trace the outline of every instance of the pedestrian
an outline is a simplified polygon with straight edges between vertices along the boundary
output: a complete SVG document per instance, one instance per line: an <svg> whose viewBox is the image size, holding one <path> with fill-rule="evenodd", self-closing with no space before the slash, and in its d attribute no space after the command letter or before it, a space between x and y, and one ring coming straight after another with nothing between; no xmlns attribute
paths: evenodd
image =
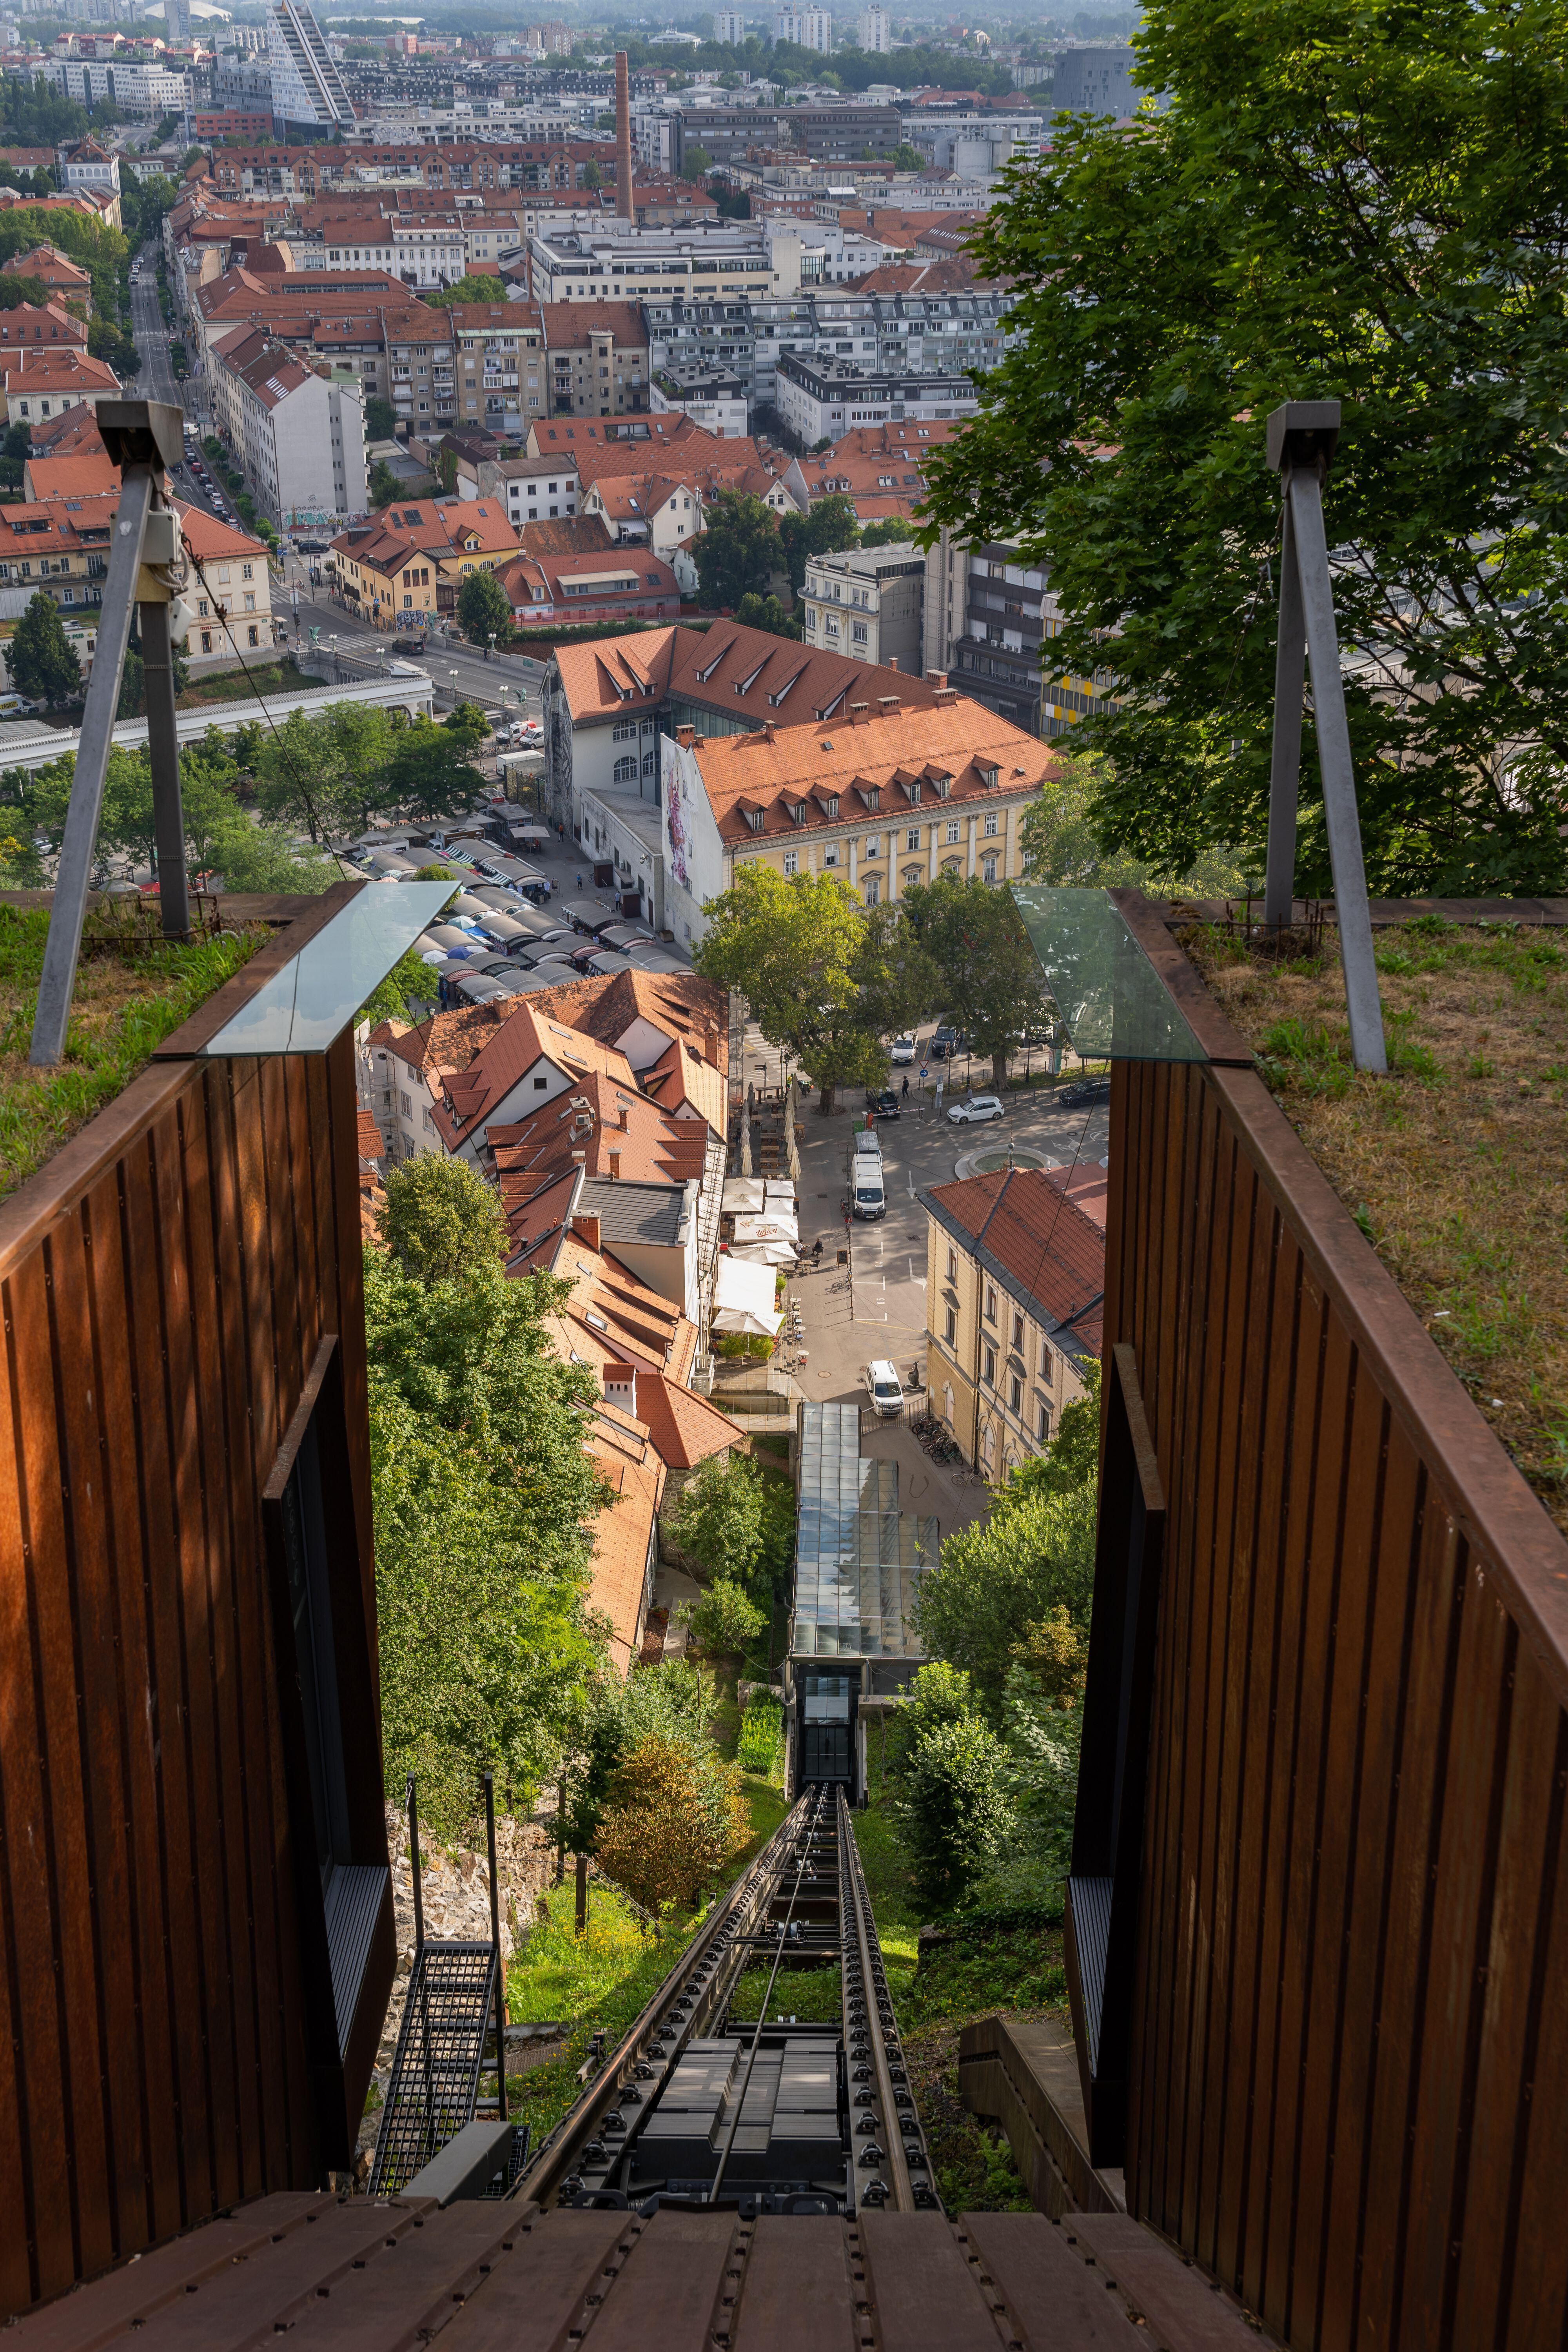
<svg viewBox="0 0 1568 2352"><path fill-rule="evenodd" d="M901 1093L901 1099L907 1100L910 1092L910 1082L907 1072L902 1079Z"/></svg>
<svg viewBox="0 0 1568 2352"><path fill-rule="evenodd" d="M580 891L583 887L583 875L579 869L574 875L574 886Z"/></svg>

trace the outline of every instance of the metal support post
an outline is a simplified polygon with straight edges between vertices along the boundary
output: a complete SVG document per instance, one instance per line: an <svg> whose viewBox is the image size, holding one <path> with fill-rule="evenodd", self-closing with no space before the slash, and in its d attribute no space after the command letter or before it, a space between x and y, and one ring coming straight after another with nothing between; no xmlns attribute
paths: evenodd
<svg viewBox="0 0 1568 2352"><path fill-rule="evenodd" d="M495 1990L495 2026L497 2051L498 2118L503 2122L508 2119L507 2092L504 2070L505 2042L504 1969L500 1934L500 1920L494 1803L493 1775L489 1769L483 1775L490 1889L490 1910L496 1969Z"/></svg>
<svg viewBox="0 0 1568 2352"><path fill-rule="evenodd" d="M163 934L169 939L189 937L190 923L183 805L180 778L170 604L143 601L137 606L144 664L144 694L153 791Z"/></svg>
<svg viewBox="0 0 1568 2352"><path fill-rule="evenodd" d="M1289 919L1293 908L1297 787L1299 780L1302 690L1301 640L1310 665L1314 718L1352 1055L1355 1067L1382 1075L1387 1064L1321 493L1337 442L1341 413L1338 402L1289 403L1272 413L1268 423L1268 463L1282 475L1285 517L1265 911L1270 924Z"/></svg>

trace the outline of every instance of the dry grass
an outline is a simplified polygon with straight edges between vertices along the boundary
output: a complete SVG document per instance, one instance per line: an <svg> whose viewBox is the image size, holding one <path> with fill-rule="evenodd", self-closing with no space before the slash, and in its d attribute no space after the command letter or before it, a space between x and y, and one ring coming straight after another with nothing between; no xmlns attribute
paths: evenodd
<svg viewBox="0 0 1568 2352"><path fill-rule="evenodd" d="M1568 940L1525 924L1458 927L1433 917L1376 937L1391 1077L1358 1076L1351 1066L1342 971L1331 932L1327 952L1265 961L1226 936L1207 930L1186 933L1186 948L1221 1004L1255 1049L1275 1097L1557 1524L1568 1533L1568 1193L1564 1189L1565 1094L1568 1090Z"/></svg>
<svg viewBox="0 0 1568 2352"><path fill-rule="evenodd" d="M161 1041L245 961L267 931L264 926L248 938L228 933L180 948L153 944L142 952L102 951L103 943L88 938L76 980L65 1060L58 1070L34 1070L27 1057L49 918L47 910L0 906L0 1198L14 1191L146 1064Z"/></svg>

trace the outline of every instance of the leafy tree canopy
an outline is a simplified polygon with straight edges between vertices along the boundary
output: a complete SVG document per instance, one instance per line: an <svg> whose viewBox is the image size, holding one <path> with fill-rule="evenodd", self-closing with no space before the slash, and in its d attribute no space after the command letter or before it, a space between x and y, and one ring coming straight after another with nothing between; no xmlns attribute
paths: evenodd
<svg viewBox="0 0 1568 2352"><path fill-rule="evenodd" d="M1042 972L1011 894L975 877L940 876L934 884L910 885L904 896L905 919L939 974L948 1017L967 1033L973 1052L992 1058L997 1085L1005 1083L1007 1060L1026 1030L1043 1024L1047 1016Z"/></svg>
<svg viewBox="0 0 1568 2352"><path fill-rule="evenodd" d="M710 152L698 142L683 149L682 176L690 183L700 181L713 165Z"/></svg>
<svg viewBox="0 0 1568 2352"><path fill-rule="evenodd" d="M448 288L426 292L422 299L433 307L444 308L449 305L472 303L500 304L506 300L506 289L501 279L492 276L469 273Z"/></svg>
<svg viewBox="0 0 1568 2352"><path fill-rule="evenodd" d="M761 1476L747 1457L733 1453L727 1461L716 1455L704 1463L689 1481L664 1517L664 1530L669 1540L710 1576L745 1582L763 1549L763 1495Z"/></svg>
<svg viewBox="0 0 1568 2352"><path fill-rule="evenodd" d="M782 637L798 640L803 635L802 623L785 610L776 596L770 593L765 598L753 591L742 597L736 610L736 618L739 623Z"/></svg>
<svg viewBox="0 0 1568 2352"><path fill-rule="evenodd" d="M710 927L693 961L701 975L745 994L763 1035L795 1056L821 1090L820 1108L830 1112L838 1087L880 1081L889 1065L882 1036L916 1016L901 997L885 924L870 924L849 886L831 875L784 877L751 860L737 868L734 885L704 908Z"/></svg>
<svg viewBox="0 0 1568 2352"><path fill-rule="evenodd" d="M778 520L761 497L726 488L706 507L704 529L689 545L698 570L700 593L706 605L736 607L747 593L766 595L772 576L782 562Z"/></svg>
<svg viewBox="0 0 1568 2352"><path fill-rule="evenodd" d="M395 437L396 413L391 402L378 395L371 395L366 399L364 406L364 429L368 441L388 440Z"/></svg>
<svg viewBox="0 0 1568 2352"><path fill-rule="evenodd" d="M82 691L80 659L68 636L57 604L42 589L33 594L16 624L7 649L11 684L21 695L53 707L77 698Z"/></svg>
<svg viewBox="0 0 1568 2352"><path fill-rule="evenodd" d="M929 1651L969 1671L980 1694L994 1705L1030 1628L1040 1625L1059 1602L1076 1625L1086 1626L1092 1588L1095 1511L1092 1487L1081 1486L1065 1494L1028 1494L942 1540L939 1562L921 1578L915 1601L915 1621Z"/></svg>
<svg viewBox="0 0 1568 2352"><path fill-rule="evenodd" d="M787 514L781 519L779 528L794 593L798 596L804 588L807 563L811 556L850 549L858 543L859 528L852 500L846 494L835 492L816 502L805 515Z"/></svg>
<svg viewBox="0 0 1568 2352"><path fill-rule="evenodd" d="M401 1272L426 1285L456 1279L472 1265L499 1264L506 1253L506 1229L497 1192L468 1163L438 1153L422 1153L402 1165L389 1168L385 1177L386 1203L380 1215L381 1236Z"/></svg>
<svg viewBox="0 0 1568 2352"><path fill-rule="evenodd" d="M667 1909L689 1910L708 1882L745 1841L750 1822L738 1770L711 1750L700 1753L664 1734L653 1731L642 1738L615 1769L595 1847L603 1870L658 1920Z"/></svg>
<svg viewBox="0 0 1568 2352"><path fill-rule="evenodd" d="M507 594L492 572L478 570L466 579L459 589L456 614L466 635L474 642L482 643L492 634L504 640L511 630L512 612Z"/></svg>
<svg viewBox="0 0 1568 2352"><path fill-rule="evenodd" d="M1105 754L1068 739L1038 796L1025 809L1020 826L1020 842L1029 879L1058 887L1139 887L1156 896L1178 891L1206 898L1245 895L1250 878L1231 856L1213 848L1200 851L1185 873L1163 873L1126 851L1111 852L1103 848L1093 814L1109 768Z"/></svg>
<svg viewBox="0 0 1568 2352"><path fill-rule="evenodd" d="M1558 892L1568 871L1568 552L1563 301L1568 105L1558 7L1438 0L1415 12L1386 0L1351 12L1322 0L1155 0L1138 36L1141 79L1173 100L1130 127L1080 118L1057 126L1049 155L1016 163L973 244L982 275L1016 289L1019 342L984 383L980 415L931 461L930 512L970 539L1014 539L1048 569L1063 622L1052 665L1088 675L1113 661L1121 705L1080 722L1108 758L1090 810L1104 847L1179 873L1216 846L1258 868L1266 835L1279 530L1279 488L1264 465L1264 418L1281 401L1331 397L1343 403L1343 431L1326 492L1338 622L1369 876L1374 893ZM1331 880L1310 716L1304 743L1299 887L1325 892Z"/></svg>
<svg viewBox="0 0 1568 2352"><path fill-rule="evenodd" d="M753 1603L742 1585L721 1577L689 1609L689 1629L701 1652L710 1655L726 1655L741 1653L763 1632L767 1621L762 1610Z"/></svg>

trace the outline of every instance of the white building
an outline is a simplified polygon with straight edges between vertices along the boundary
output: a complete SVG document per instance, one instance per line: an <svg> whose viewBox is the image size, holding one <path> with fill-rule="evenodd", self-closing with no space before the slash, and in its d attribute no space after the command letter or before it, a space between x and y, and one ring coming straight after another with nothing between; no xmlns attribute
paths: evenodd
<svg viewBox="0 0 1568 2352"><path fill-rule="evenodd" d="M149 118L184 110L191 89L185 76L146 65L102 62L72 58L57 58L45 60L44 74L63 95L89 107L109 101L124 113Z"/></svg>
<svg viewBox="0 0 1568 2352"><path fill-rule="evenodd" d="M336 128L346 132L353 130L355 117L344 83L311 11L299 0L276 0L268 21L273 114L285 125L310 129Z"/></svg>
<svg viewBox="0 0 1568 2352"><path fill-rule="evenodd" d="M611 231L537 232L530 236L528 248L533 300L546 304L600 300L647 301L675 295L731 300L767 295L773 290L773 275L763 230L757 223L726 223L638 233L620 223Z"/></svg>
<svg viewBox="0 0 1568 2352"><path fill-rule="evenodd" d="M858 18L858 45L863 51L870 53L887 53L892 47L890 17L884 7L873 5L864 10Z"/></svg>
<svg viewBox="0 0 1568 2352"><path fill-rule="evenodd" d="M652 414L685 413L695 423L721 437L744 437L749 430L746 389L743 380L731 371L678 365L656 373L650 379L649 405Z"/></svg>
<svg viewBox="0 0 1568 2352"><path fill-rule="evenodd" d="M775 42L787 42L825 54L829 53L833 46L832 16L826 9L800 9L777 13L773 19L773 37Z"/></svg>
<svg viewBox="0 0 1568 2352"><path fill-rule="evenodd" d="M720 43L733 46L741 46L745 38L745 19L740 12L716 12L714 19L714 39Z"/></svg>
<svg viewBox="0 0 1568 2352"><path fill-rule="evenodd" d="M862 368L847 359L788 352L778 358L775 381L775 404L784 426L810 451L824 440L835 442L861 425L955 420L973 415L979 404L978 388L967 375L928 373L884 373Z"/></svg>
<svg viewBox="0 0 1568 2352"><path fill-rule="evenodd" d="M119 195L121 189L119 156L105 151L94 139L87 138L71 149L60 149L58 158L64 168L64 186L68 191L79 188L99 194Z"/></svg>
<svg viewBox="0 0 1568 2352"><path fill-rule="evenodd" d="M237 457L256 498L276 526L326 525L365 513L368 500L363 396L357 379L315 373L287 346L249 326L237 329L212 347L210 366L215 423Z"/></svg>

